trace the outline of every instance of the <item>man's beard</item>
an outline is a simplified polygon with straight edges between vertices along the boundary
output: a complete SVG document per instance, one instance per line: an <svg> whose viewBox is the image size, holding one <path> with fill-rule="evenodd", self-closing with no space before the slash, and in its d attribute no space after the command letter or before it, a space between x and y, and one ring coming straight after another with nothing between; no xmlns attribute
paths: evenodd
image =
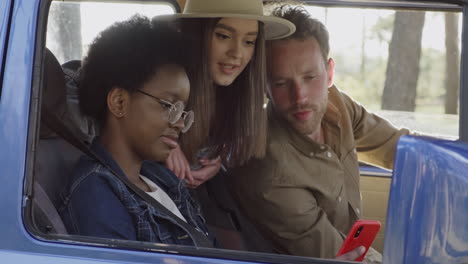
<svg viewBox="0 0 468 264"><path fill-rule="evenodd" d="M326 111L327 106L328 102L328 98L327 97L316 103L309 103L300 105L296 105L288 109L286 117L288 121L297 132L304 135L308 135L312 134L317 131L320 127L321 122ZM304 111L310 111L310 115L308 119L304 121L297 120L294 116L294 113L298 112L302 112Z"/></svg>

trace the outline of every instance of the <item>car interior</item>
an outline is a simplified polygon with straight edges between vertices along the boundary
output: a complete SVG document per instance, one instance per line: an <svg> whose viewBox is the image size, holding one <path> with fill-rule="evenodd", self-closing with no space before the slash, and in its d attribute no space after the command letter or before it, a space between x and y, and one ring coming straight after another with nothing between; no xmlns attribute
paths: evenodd
<svg viewBox="0 0 468 264"><path fill-rule="evenodd" d="M91 121L81 116L79 112L76 88L79 74L80 60L71 60L61 64L51 50L44 48L43 53L42 77L40 85L41 97L40 131L38 137L34 162L34 175L32 211L32 222L37 231L53 241L56 234L62 237L67 235L67 231L57 211L60 204L63 188L66 184L75 164L83 152L73 145L70 138L81 141L87 144L98 133ZM226 178L231 173L227 170L220 173L193 193L196 199L200 202L209 227L215 234L224 249L270 253L274 253L272 247L238 209L236 204L226 187ZM383 252L386 217L390 186L391 173L380 170L375 173L363 171L361 175L361 193L363 205L363 219L380 220L382 227L373 245L376 250ZM73 134L67 139L60 135L53 123L58 120Z"/></svg>

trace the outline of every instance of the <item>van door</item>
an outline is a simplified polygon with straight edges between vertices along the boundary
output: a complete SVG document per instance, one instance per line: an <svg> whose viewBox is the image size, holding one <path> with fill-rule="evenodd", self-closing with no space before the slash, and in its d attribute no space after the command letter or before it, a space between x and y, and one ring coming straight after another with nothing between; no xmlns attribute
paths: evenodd
<svg viewBox="0 0 468 264"><path fill-rule="evenodd" d="M468 231L467 227L468 211L468 176L466 172L468 168L468 144L460 141L449 141L430 138L405 136L400 139L397 152L391 185L385 236L384 263L468 263Z"/></svg>
<svg viewBox="0 0 468 264"><path fill-rule="evenodd" d="M11 1L12 0L8 0L6 1L1 1L0 4L0 96L1 94L1 80L3 80L3 65L5 48L7 43L7 37L8 27L10 23Z"/></svg>

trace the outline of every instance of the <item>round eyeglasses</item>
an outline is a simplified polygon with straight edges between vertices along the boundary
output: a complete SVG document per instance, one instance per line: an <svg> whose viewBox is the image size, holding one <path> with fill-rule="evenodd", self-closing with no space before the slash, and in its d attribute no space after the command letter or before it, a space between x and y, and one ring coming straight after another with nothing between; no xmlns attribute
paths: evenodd
<svg viewBox="0 0 468 264"><path fill-rule="evenodd" d="M189 112L184 111L185 106L183 102L179 101L172 103L154 96L145 92L141 90L136 91L140 93L150 97L158 101L164 109L168 111L168 116L167 116L169 124L174 124L182 118L184 122L184 126L181 131L183 133L187 132L193 124L194 120L194 111L187 111Z"/></svg>

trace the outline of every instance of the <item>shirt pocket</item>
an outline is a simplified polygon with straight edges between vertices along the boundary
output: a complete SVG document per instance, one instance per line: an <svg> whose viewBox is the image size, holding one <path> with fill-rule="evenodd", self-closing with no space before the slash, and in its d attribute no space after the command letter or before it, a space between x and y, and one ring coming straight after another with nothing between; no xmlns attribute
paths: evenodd
<svg viewBox="0 0 468 264"><path fill-rule="evenodd" d="M343 170L341 163L336 159L330 159L316 165L320 168L319 172L321 176L316 179L315 185L320 193L321 200L320 203L327 207L335 207L338 200L343 191L346 173Z"/></svg>
<svg viewBox="0 0 468 264"><path fill-rule="evenodd" d="M344 188L345 181L345 177L347 177L347 174L343 165L338 159L334 159L331 163L326 165L324 169L322 170L325 174L328 179L323 182L324 186L323 185L324 189L329 191L329 199L333 200L337 200L342 193Z"/></svg>
<svg viewBox="0 0 468 264"><path fill-rule="evenodd" d="M326 213L329 219L333 222L335 222L335 219L340 215L342 215L344 210L347 210L347 202L345 196L345 189L343 183L341 183L330 193L326 194L322 194L316 195L317 199L318 206Z"/></svg>
<svg viewBox="0 0 468 264"><path fill-rule="evenodd" d="M355 145L348 150L346 154L342 160L342 165L346 175L346 177L350 177L352 178L354 183L358 185L359 185L359 177L360 175L358 158L357 151Z"/></svg>
<svg viewBox="0 0 468 264"><path fill-rule="evenodd" d="M338 214L342 216L344 216L348 210L348 200L347 200L345 184L343 183L339 191L334 197L335 209Z"/></svg>

